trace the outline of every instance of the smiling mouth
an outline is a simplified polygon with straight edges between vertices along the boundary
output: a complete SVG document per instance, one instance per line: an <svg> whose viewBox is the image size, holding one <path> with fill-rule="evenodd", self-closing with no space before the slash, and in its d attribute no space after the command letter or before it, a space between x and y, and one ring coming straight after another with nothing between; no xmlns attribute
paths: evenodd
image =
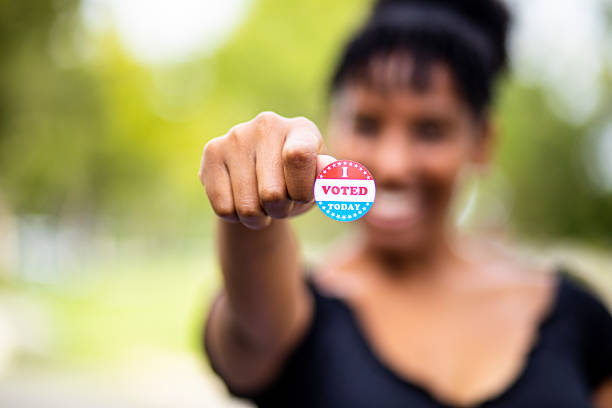
<svg viewBox="0 0 612 408"><path fill-rule="evenodd" d="M409 228L417 223L422 218L424 208L422 194L412 190L391 190L379 189L376 196L376 200L366 218L368 223L376 227L388 230L397 230Z"/></svg>

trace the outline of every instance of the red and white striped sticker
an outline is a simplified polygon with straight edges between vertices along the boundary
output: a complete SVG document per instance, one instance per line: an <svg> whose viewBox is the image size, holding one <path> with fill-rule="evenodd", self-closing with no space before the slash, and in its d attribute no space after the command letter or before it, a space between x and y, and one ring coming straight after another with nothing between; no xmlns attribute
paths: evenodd
<svg viewBox="0 0 612 408"><path fill-rule="evenodd" d="M332 219L343 222L354 221L362 217L369 211L375 200L376 188L374 180L369 171L362 165L356 162L348 160L340 160L332 163L323 169L316 178L314 186L314 195L316 203L323 213Z"/></svg>

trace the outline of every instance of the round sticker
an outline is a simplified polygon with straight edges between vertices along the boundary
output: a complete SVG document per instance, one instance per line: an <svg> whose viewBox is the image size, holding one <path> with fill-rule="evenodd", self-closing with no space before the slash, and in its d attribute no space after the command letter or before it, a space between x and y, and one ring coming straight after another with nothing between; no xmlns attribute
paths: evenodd
<svg viewBox="0 0 612 408"><path fill-rule="evenodd" d="M374 181L369 171L362 165L356 162L348 160L341 160L330 164L322 170L315 180L314 189L315 200L318 206L325 215L337 221L346 222L354 221L364 216L370 209L374 202L376 189Z"/></svg>

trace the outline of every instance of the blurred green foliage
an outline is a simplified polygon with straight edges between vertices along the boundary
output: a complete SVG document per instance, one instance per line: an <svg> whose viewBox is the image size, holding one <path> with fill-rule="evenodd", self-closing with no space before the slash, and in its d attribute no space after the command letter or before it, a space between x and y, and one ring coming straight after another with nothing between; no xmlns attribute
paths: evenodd
<svg viewBox="0 0 612 408"><path fill-rule="evenodd" d="M550 238L581 239L601 244L612 244L612 191L601 191L589 170L588 162L594 153L588 151L587 137L605 119L604 112L589 123L576 125L565 122L548 109L541 90L527 88L516 83L507 87L500 98L499 119L503 134L498 153L498 167L505 173L510 185L513 227L532 238L543 239ZM606 97L612 96L609 88ZM604 108L611 103L603 103Z"/></svg>
<svg viewBox="0 0 612 408"><path fill-rule="evenodd" d="M367 10L368 0L309 1L258 0L246 20L220 49L209 55L194 56L190 61L172 65L143 66L128 56L113 33L91 34L80 21L77 0L41 0L35 3L4 1L0 3L0 105L0 191L16 214L43 213L56 219L105 220L108 228L143 231L156 234L201 232L210 213L196 177L202 147L208 139L225 133L233 124L248 120L262 110L273 110L285 116L305 115L325 127L327 79L343 42ZM494 173L502 175L510 188L501 199L508 200L512 227L524 235L541 238L570 237L605 243L612 241L612 195L598 190L588 181L583 143L584 135L602 123L603 116L577 127L550 113L541 90L509 80L504 81L496 112L502 132ZM494 180L488 186L495 192Z"/></svg>

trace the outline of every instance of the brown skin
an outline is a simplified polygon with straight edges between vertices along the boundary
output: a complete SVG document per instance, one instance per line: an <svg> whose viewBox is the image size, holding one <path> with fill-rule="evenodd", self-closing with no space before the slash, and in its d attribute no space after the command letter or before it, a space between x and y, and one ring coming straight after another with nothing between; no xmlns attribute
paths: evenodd
<svg viewBox="0 0 612 408"><path fill-rule="evenodd" d="M440 400L459 405L471 405L504 391L521 372L525 357L535 339L537 325L551 305L557 281L549 274L541 273L488 245L458 238L449 223L449 208L464 169L487 164L493 133L488 116L475 117L459 97L447 68L439 63L432 68L429 86L424 90L348 84L336 96L330 120L330 139L337 156L358 161L366 166L376 178L378 191L376 206L358 224L359 243L352 251L336 252L320 266L315 282L322 288L344 298L357 317L366 338L379 358L399 375L423 386ZM200 176L215 212L219 215L219 251L225 285L222 296L210 314L207 332L209 351L219 370L235 388L245 391L257 390L273 379L289 352L304 334L312 316L312 300L303 283L298 247L286 219L312 208L312 188L316 172L335 159L321 154L325 149L319 132L313 123L303 118L288 119L266 112L250 122L236 126L229 133L206 144ZM612 408L612 380L594 396L598 408Z"/></svg>

